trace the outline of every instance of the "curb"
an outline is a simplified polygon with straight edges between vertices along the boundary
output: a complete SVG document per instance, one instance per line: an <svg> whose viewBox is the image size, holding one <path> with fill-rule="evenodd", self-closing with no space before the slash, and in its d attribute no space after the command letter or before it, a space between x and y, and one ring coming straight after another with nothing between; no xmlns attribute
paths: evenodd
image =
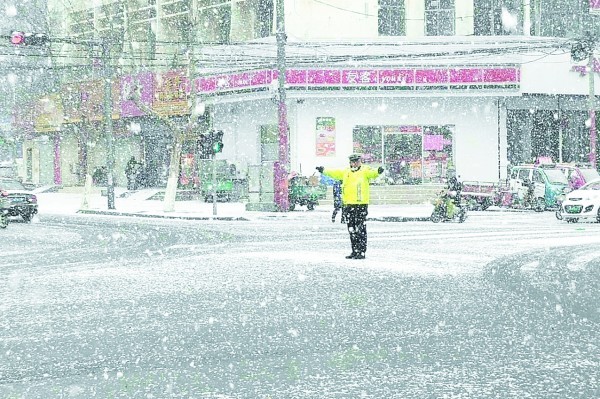
<svg viewBox="0 0 600 399"><path fill-rule="evenodd" d="M149 218L189 220L209 220L232 221L248 221L253 220L248 218L240 216L174 216L168 215L146 214L127 212L97 210L77 210L77 214L109 215L114 216ZM378 217L367 218L367 221L392 222L428 221L431 217L413 217L391 216L382 216ZM285 215L270 215L258 217L263 220L289 218Z"/></svg>
<svg viewBox="0 0 600 399"><path fill-rule="evenodd" d="M243 217L223 216L171 216L167 215L145 214L111 211L87 210L79 210L75 213L80 214L91 214L102 215L123 216L128 217L151 218L168 219L191 220L211 220L234 221L249 221L251 220Z"/></svg>
<svg viewBox="0 0 600 399"><path fill-rule="evenodd" d="M429 221L430 217L429 216L425 217L412 217L390 216L383 216L381 217L377 217L367 218L367 221L393 222L402 222L423 221Z"/></svg>

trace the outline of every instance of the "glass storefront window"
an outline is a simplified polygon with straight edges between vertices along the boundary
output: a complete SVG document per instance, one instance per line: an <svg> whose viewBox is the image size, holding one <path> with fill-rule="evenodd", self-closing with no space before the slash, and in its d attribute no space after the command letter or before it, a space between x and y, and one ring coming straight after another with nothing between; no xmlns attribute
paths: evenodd
<svg viewBox="0 0 600 399"><path fill-rule="evenodd" d="M448 175L448 169L454 170L453 149L453 136L454 126L446 125L438 125L434 126L423 126L423 182L443 182Z"/></svg>
<svg viewBox="0 0 600 399"><path fill-rule="evenodd" d="M356 126L353 130L353 152L363 154L363 162L367 163L382 164L382 126Z"/></svg>
<svg viewBox="0 0 600 399"><path fill-rule="evenodd" d="M454 126L447 125L422 126L418 125L401 125L397 126L356 126L353 131L353 151L362 154L364 162L375 166L383 165L387 170L388 181L394 184L415 184L432 182L436 183L443 182L448 176L448 172L453 170L453 138Z"/></svg>

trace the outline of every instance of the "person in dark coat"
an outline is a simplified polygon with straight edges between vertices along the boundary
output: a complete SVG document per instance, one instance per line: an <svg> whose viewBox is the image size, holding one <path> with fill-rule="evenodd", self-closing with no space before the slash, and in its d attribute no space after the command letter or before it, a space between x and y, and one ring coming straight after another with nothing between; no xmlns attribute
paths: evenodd
<svg viewBox="0 0 600 399"><path fill-rule="evenodd" d="M342 193L342 182L338 180L334 179L323 174L321 174L320 180L321 184L328 185L332 185L333 197L333 203L334 207L332 215L332 222L335 222L337 214L341 209L342 212L341 223L345 223L345 217L341 195Z"/></svg>
<svg viewBox="0 0 600 399"><path fill-rule="evenodd" d="M341 210L341 223L346 223L346 217L342 200L342 184L339 180L335 180L333 184L333 188L334 208L332 215L332 222L335 222L337 213Z"/></svg>
<svg viewBox="0 0 600 399"><path fill-rule="evenodd" d="M128 162L126 166L125 172L127 179L127 190L137 190L137 184L138 176L141 170L141 164L136 161L135 157L132 156Z"/></svg>

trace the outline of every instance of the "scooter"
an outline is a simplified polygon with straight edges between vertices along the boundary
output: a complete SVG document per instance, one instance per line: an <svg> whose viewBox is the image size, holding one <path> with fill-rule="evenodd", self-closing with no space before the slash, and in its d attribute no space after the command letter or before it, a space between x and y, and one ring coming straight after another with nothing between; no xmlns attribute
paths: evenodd
<svg viewBox="0 0 600 399"><path fill-rule="evenodd" d="M507 191L500 192L496 201L499 206L525 210L533 210L540 213L546 209L546 204L544 196L544 189L536 186L536 184L529 180L522 181L522 186L526 191L519 196L519 192Z"/></svg>
<svg viewBox="0 0 600 399"><path fill-rule="evenodd" d="M455 220L461 223L465 221L467 217L467 209L460 204L460 195L458 192L450 190L446 190L439 194L441 194L434 202L434 209L430 218L432 222L436 223L440 222L455 221Z"/></svg>

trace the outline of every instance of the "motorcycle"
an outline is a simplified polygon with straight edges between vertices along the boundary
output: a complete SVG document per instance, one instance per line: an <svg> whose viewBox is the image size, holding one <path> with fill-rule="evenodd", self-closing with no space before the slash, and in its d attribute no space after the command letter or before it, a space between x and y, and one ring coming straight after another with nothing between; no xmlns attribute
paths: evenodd
<svg viewBox="0 0 600 399"><path fill-rule="evenodd" d="M430 218L432 222L436 223L441 222L453 221L455 220L461 223L465 221L467 217L467 212L466 207L462 206L460 202L460 192L453 190L445 190L440 193L440 195L434 202L434 209Z"/></svg>
<svg viewBox="0 0 600 399"><path fill-rule="evenodd" d="M546 209L546 204L544 194L544 188L527 179L525 179L521 184L521 190L514 190L502 191L498 193L498 196L495 201L499 206L526 210L533 210L540 213Z"/></svg>

